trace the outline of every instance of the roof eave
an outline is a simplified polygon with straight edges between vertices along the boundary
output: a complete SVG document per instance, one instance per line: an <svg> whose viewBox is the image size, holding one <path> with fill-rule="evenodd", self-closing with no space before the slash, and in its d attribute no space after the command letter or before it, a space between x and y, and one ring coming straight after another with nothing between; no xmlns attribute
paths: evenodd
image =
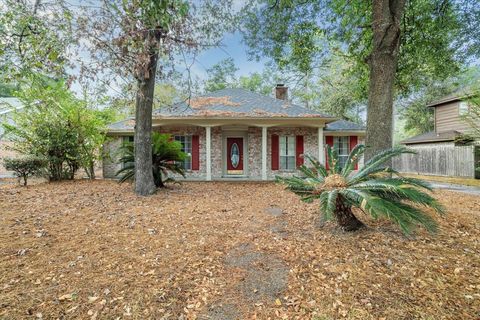
<svg viewBox="0 0 480 320"><path fill-rule="evenodd" d="M447 138L433 139L428 139L411 141L405 140L400 142L400 144L406 144L404 145L413 144L431 143L438 142L442 142L455 141L455 137L451 138Z"/></svg>
<svg viewBox="0 0 480 320"><path fill-rule="evenodd" d="M293 117L295 116L289 117L285 116L267 117L248 116L242 117L233 117L235 116L230 117L212 116L153 116L153 120L207 120L211 119L220 120L283 120L281 119L290 120L313 120L311 119L320 120L331 122L338 120L338 118L331 117L315 116L303 116Z"/></svg>

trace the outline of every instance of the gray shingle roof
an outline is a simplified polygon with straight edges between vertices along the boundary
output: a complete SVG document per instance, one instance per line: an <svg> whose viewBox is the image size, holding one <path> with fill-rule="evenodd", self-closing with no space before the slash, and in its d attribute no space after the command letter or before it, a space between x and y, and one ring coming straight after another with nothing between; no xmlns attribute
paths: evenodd
<svg viewBox="0 0 480 320"><path fill-rule="evenodd" d="M402 144L407 144L405 145L412 144L424 143L435 142L441 142L454 141L457 137L461 135L461 133L457 131L451 130L453 131L450 131L439 133L434 132L434 131L418 135L407 139L400 142Z"/></svg>
<svg viewBox="0 0 480 320"><path fill-rule="evenodd" d="M0 140L6 139L5 134L5 130L1 124L6 123L11 125L15 124L12 117L13 111L17 110L17 111L21 110L25 107L20 100L16 98L12 97L2 97L0 100Z"/></svg>
<svg viewBox="0 0 480 320"><path fill-rule="evenodd" d="M109 124L108 127L108 131L133 131L134 129L135 122L133 118L129 118L124 120Z"/></svg>
<svg viewBox="0 0 480 320"><path fill-rule="evenodd" d="M365 127L364 126L357 123L341 119L327 124L325 130L328 131L364 131Z"/></svg>
<svg viewBox="0 0 480 320"><path fill-rule="evenodd" d="M281 100L266 96L243 89L237 88L232 89L224 89L193 98L189 101L178 103L172 106L158 109L153 112L154 117L221 117L244 118L293 117L296 118L335 118L331 116L293 104L287 101Z"/></svg>
<svg viewBox="0 0 480 320"><path fill-rule="evenodd" d="M479 94L478 90L475 90L471 88L459 88L452 93L434 101L428 104L427 103L427 107L434 107L447 103L466 99Z"/></svg>

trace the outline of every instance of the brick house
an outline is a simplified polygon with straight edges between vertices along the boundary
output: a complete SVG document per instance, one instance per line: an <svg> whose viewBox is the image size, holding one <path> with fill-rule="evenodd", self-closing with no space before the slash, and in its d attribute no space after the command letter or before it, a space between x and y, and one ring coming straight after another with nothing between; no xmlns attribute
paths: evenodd
<svg viewBox="0 0 480 320"><path fill-rule="evenodd" d="M290 103L287 99L287 88L279 84L275 89L276 99L242 89L224 89L191 99L188 103L179 103L171 107L158 109L153 112L153 130L170 134L177 140L181 142L184 150L190 157L184 164L189 180L218 180L225 179L272 180L277 175L290 175L296 172L298 166L304 163L304 153L325 161L325 143L333 146L339 151L341 161L345 161L350 150L357 144L364 142L365 128L355 123L341 120L334 117ZM121 166L118 162L118 149L124 141L133 141L134 127L134 119L128 119L109 125L108 134L109 138L104 147L103 173L105 178L113 178Z"/></svg>

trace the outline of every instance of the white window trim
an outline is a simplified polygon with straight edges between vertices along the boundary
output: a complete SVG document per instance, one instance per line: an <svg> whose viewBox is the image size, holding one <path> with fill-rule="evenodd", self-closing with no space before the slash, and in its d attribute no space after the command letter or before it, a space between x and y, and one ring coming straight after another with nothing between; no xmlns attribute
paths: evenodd
<svg viewBox="0 0 480 320"><path fill-rule="evenodd" d="M188 154L188 158L183 161L184 165L184 170L188 171L186 172L192 171L192 147L193 149L192 142L192 135L185 134L183 135L175 134L177 135L173 135L173 139L176 141L180 142L182 145L182 151ZM188 152L186 152L184 144L179 140L177 140L182 138L191 140L190 141L190 151ZM185 165L185 163L188 163L188 166Z"/></svg>
<svg viewBox="0 0 480 320"><path fill-rule="evenodd" d="M467 115L469 112L469 106L467 101L460 101L458 108L459 115L462 116Z"/></svg>
<svg viewBox="0 0 480 320"><path fill-rule="evenodd" d="M335 150L336 150L339 158L341 157L346 160L347 159L350 152L350 136L334 136L333 138L333 142ZM340 153L338 148L335 148L336 145L339 145L336 142L343 138L345 138L346 142L345 141L346 146L346 150L343 151L346 153Z"/></svg>
<svg viewBox="0 0 480 320"><path fill-rule="evenodd" d="M279 136L279 170L282 171L295 171L296 169L296 139L295 135L283 135ZM282 160L281 162L282 157L284 157L288 159L289 157L293 157L294 161L293 162L293 168L286 168L282 167ZM285 142L285 138L292 139L293 141L293 150L288 150L288 142ZM282 154L282 143L286 143L285 148L286 154ZM289 161L285 161L286 164ZM291 151L291 155L289 151Z"/></svg>

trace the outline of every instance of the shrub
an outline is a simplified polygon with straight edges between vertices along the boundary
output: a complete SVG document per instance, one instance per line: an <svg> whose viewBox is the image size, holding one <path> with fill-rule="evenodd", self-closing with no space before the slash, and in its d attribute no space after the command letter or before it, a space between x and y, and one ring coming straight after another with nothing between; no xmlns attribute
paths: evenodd
<svg viewBox="0 0 480 320"><path fill-rule="evenodd" d="M83 168L90 178L94 178L94 164L101 154L100 149L105 138L104 126L112 118L108 111L100 111L90 106L87 100L77 98L67 87L63 82L49 82L40 84L34 81L32 85L19 92L19 97L26 108L13 114L14 125L6 123L2 124L7 134L14 143L12 150L24 155L38 156L44 158L48 163L46 170L49 180L73 179L78 169Z"/></svg>
<svg viewBox="0 0 480 320"><path fill-rule="evenodd" d="M154 182L157 187L164 187L165 183L174 181L174 179L168 176L168 172L173 172L185 177L185 173L181 162L187 158L187 154L181 151L182 146L180 142L172 140L171 136L167 134L161 134L155 131L152 135L152 169L154 178ZM123 155L119 161L123 167L115 175L120 177L120 182L122 182L133 179L135 174L134 149L134 145L131 143L126 143L122 146L122 150Z"/></svg>
<svg viewBox="0 0 480 320"><path fill-rule="evenodd" d="M404 153L413 153L403 147L397 147L378 154L372 158L357 172L353 171L365 149L364 145L358 145L351 151L344 168L341 169L337 153L327 146L328 164L328 170L314 158L307 157L313 167L301 166L304 177L296 177L287 178L277 177L277 181L286 184L288 189L301 196L303 200L309 202L318 199L320 203L320 210L326 220L333 217L341 228L345 231L355 231L362 227L363 223L357 219L351 208L356 207L375 219L383 216L397 223L403 232L409 234L414 225L420 225L432 232L436 230L437 224L430 216L422 212L418 205L431 208L439 213L443 213L443 207L431 196L421 190L431 190L430 186L422 180L404 177L392 168L383 165L393 157Z"/></svg>
<svg viewBox="0 0 480 320"><path fill-rule="evenodd" d="M45 159L40 158L36 157L27 157L23 158L5 158L3 162L6 169L10 171L14 171L15 175L19 178L19 184L23 177L23 185L26 186L27 184L28 177L40 174L42 169L46 167L46 163Z"/></svg>

